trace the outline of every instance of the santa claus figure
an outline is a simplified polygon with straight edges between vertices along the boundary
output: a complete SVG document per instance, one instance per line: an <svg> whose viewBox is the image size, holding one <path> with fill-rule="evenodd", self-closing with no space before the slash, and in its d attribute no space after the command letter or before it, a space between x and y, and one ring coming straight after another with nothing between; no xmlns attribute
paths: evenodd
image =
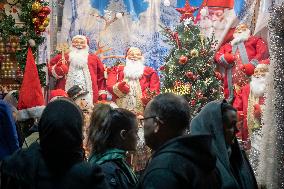
<svg viewBox="0 0 284 189"><path fill-rule="evenodd" d="M243 142L246 150L250 149L250 136L252 136L253 131L259 129L261 125L261 116L265 99L264 98L265 91L266 87L266 79L268 71L269 63L269 59L262 61L257 65L251 78L250 83L241 88L240 92L237 93L233 106L238 110L239 120L241 124L239 127L240 132L239 132L238 136Z"/></svg>
<svg viewBox="0 0 284 189"><path fill-rule="evenodd" d="M144 58L140 49L135 47L130 47L126 54L126 65L120 65L112 68L112 69L109 73L107 81L107 88L112 93L113 99L120 108L125 108L138 114L143 113L144 108L149 101L150 101L154 94L159 94L160 90L160 83L158 75L156 71L152 68L144 65Z"/></svg>
<svg viewBox="0 0 284 189"><path fill-rule="evenodd" d="M60 89L67 91L72 87L76 85L80 86L87 94L85 98L89 105L93 105L99 98L106 98L105 84L104 71L104 67L102 63L97 56L93 54L89 54L89 50L88 41L86 37L81 35L76 35L72 40L72 45L69 53L64 55L65 56L59 55L55 56L50 62L49 67L49 71L51 76L52 76L57 80L55 88Z"/></svg>
<svg viewBox="0 0 284 189"><path fill-rule="evenodd" d="M249 28L246 24L241 24L236 27L233 36L234 38L231 42L224 45L219 49L215 56L216 62L220 65L223 76L224 88L224 93L225 97L229 102L233 102L235 89L239 88L247 84L248 80L243 77L251 76L254 72L255 67L257 66L259 62L268 58L269 57L268 50L266 43L259 37L251 36ZM243 81L242 83L239 81Z"/></svg>
<svg viewBox="0 0 284 189"><path fill-rule="evenodd" d="M201 32L206 36L210 38L211 38L214 32L215 39L219 42L221 42L227 31L226 28L228 24L228 19L232 18L231 17L230 15L232 11L231 11L233 7L233 1L231 0L225 0L227 1L221 0L205 0L203 4L203 8L201 9L200 14L198 17L200 19L198 23L200 27Z"/></svg>

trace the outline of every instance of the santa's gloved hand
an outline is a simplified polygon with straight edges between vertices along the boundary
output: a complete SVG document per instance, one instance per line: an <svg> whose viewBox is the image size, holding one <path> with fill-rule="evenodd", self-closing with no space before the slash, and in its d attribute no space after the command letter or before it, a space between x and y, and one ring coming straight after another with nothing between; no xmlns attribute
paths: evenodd
<svg viewBox="0 0 284 189"><path fill-rule="evenodd" d="M68 70L68 66L65 64L59 63L55 65L54 65L51 70L53 76L58 79L61 78L63 78L66 74L67 76Z"/></svg>
<svg viewBox="0 0 284 189"><path fill-rule="evenodd" d="M225 59L228 64L233 64L234 63L236 59L234 55L230 53L225 53L224 56Z"/></svg>
<svg viewBox="0 0 284 189"><path fill-rule="evenodd" d="M254 110L253 114L254 112L254 116L256 119L260 119L261 117L262 112L261 108L259 104L255 104L254 106Z"/></svg>
<svg viewBox="0 0 284 189"><path fill-rule="evenodd" d="M120 82L117 87L118 87L118 88L122 93L127 94L130 92L130 88L128 84L124 81L122 82Z"/></svg>
<svg viewBox="0 0 284 189"><path fill-rule="evenodd" d="M143 104L143 106L146 106L149 102L151 99L151 98L147 96L143 96L142 98L141 96L141 100Z"/></svg>
<svg viewBox="0 0 284 189"><path fill-rule="evenodd" d="M242 69L244 73L248 76L252 76L254 73L255 66L253 64L250 63L242 65L241 69Z"/></svg>

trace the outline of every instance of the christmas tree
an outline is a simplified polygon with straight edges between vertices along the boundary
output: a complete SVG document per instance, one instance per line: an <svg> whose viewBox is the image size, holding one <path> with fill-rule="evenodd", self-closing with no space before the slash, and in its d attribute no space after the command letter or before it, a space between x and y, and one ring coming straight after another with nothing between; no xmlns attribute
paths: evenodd
<svg viewBox="0 0 284 189"><path fill-rule="evenodd" d="M193 24L193 12L197 9L190 6L188 0L183 8L176 8L181 13L180 24L172 31L171 29L163 27L163 34L166 39L165 41L173 47L170 51L168 56L165 59L165 65L160 68L162 76L163 87L162 92L171 92L186 97L186 98L191 106L191 116L196 115L205 104L213 100L222 98L221 85L222 76L219 72L215 71L214 61L213 59L215 50L214 49L216 42L213 37L210 39L202 35L197 25Z"/></svg>

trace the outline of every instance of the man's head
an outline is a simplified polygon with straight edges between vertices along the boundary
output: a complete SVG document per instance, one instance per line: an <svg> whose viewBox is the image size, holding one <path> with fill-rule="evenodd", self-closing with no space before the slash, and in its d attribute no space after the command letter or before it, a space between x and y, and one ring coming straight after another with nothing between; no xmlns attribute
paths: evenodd
<svg viewBox="0 0 284 189"><path fill-rule="evenodd" d="M245 41L250 37L251 33L251 32L247 25L243 23L243 24L238 25L235 29L233 36L234 38L232 42L233 45L237 43Z"/></svg>
<svg viewBox="0 0 284 189"><path fill-rule="evenodd" d="M133 79L137 79L141 77L143 75L144 71L144 65L145 61L141 51L139 48L135 47L130 47L132 48L129 48L126 54L126 65L124 71L125 77L131 78Z"/></svg>
<svg viewBox="0 0 284 189"><path fill-rule="evenodd" d="M224 131L224 135L226 143L229 145L233 144L235 140L236 134L238 132L237 125L237 111L234 107L229 104L224 102L223 104L222 102L222 118Z"/></svg>
<svg viewBox="0 0 284 189"><path fill-rule="evenodd" d="M251 79L250 85L252 94L256 97L260 97L264 95L266 86L266 82L267 74L269 70L268 67L270 66L267 64L258 64L255 69L254 72L254 73Z"/></svg>
<svg viewBox="0 0 284 189"><path fill-rule="evenodd" d="M144 114L144 118L141 120L144 125L144 135L146 144L152 149L155 150L170 139L183 135L186 129L189 125L190 117L190 111L188 102L182 97L171 93L164 93L166 94L161 94L157 96L148 103L145 109Z"/></svg>

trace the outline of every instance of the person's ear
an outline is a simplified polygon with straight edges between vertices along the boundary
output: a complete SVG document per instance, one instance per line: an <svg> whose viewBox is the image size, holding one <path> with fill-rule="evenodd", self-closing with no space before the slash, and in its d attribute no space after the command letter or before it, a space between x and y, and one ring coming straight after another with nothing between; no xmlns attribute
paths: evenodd
<svg viewBox="0 0 284 189"><path fill-rule="evenodd" d="M127 134L126 129L125 131L124 129L120 131L120 135L123 140L127 139L126 138L126 132Z"/></svg>
<svg viewBox="0 0 284 189"><path fill-rule="evenodd" d="M155 125L154 133L157 133L159 130L162 124L163 126L164 122L158 118L155 118L154 127Z"/></svg>

